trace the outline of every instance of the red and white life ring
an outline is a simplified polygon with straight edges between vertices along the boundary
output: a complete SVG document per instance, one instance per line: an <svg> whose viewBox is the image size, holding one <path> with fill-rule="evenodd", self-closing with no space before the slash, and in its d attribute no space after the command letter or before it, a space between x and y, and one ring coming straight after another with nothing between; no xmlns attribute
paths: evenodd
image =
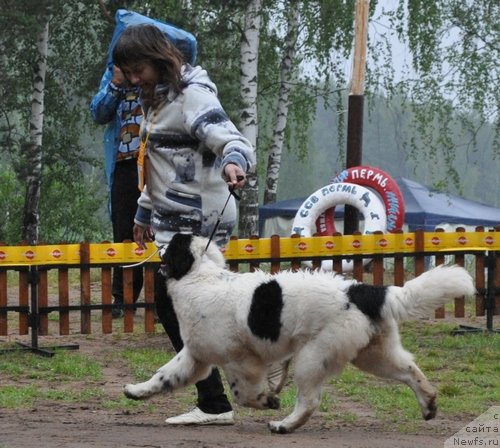
<svg viewBox="0 0 500 448"><path fill-rule="evenodd" d="M401 229L404 223L405 209L403 196L398 185L394 179L385 172L377 168L369 166L357 166L344 170L332 179L332 183L345 182L352 183L370 188L376 191L380 196L384 203L387 220L387 231L394 232ZM316 224L318 234L324 236L331 235L336 232L334 217L335 207L327 210L318 217Z"/></svg>
<svg viewBox="0 0 500 448"><path fill-rule="evenodd" d="M363 233L368 234L377 231L386 232L386 217L384 204L375 192L362 186L350 183L339 182L328 185L312 193L302 204L299 208L295 216L292 226L291 234L298 234L305 237L309 237L316 233L316 221L319 215L323 213L327 210L340 204L348 204L356 208L363 214L364 220L364 228ZM343 260L342 268L343 272L348 272L352 270L353 265L352 261ZM324 261L322 264L322 270L332 270L332 265L331 261Z"/></svg>

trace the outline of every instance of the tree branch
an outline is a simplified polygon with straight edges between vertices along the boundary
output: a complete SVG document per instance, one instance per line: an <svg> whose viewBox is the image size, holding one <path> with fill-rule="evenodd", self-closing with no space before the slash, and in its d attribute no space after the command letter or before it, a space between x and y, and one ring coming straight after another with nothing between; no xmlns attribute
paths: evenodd
<svg viewBox="0 0 500 448"><path fill-rule="evenodd" d="M110 22L114 24L114 20L111 14L107 8L104 2L104 0L98 0L98 2L101 8L106 19Z"/></svg>

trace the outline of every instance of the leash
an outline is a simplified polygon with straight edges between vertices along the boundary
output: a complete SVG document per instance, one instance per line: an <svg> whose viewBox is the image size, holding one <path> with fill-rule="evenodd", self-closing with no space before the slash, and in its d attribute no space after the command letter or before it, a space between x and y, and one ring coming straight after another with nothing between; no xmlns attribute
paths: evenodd
<svg viewBox="0 0 500 448"><path fill-rule="evenodd" d="M218 218L215 224L207 244L205 248L205 253L208 249L208 248L212 241L217 229L220 224L223 215L227 205L232 195L236 200L240 201L241 197L235 193L233 185L228 187L229 191L229 194L223 207L221 211L218 216ZM241 181L245 178L242 176L237 176L237 181Z"/></svg>
<svg viewBox="0 0 500 448"><path fill-rule="evenodd" d="M146 259L134 264L122 266L123 269L136 267L139 266L140 266L148 261L160 251L163 246L162 247L158 247L155 252L154 252L149 256Z"/></svg>

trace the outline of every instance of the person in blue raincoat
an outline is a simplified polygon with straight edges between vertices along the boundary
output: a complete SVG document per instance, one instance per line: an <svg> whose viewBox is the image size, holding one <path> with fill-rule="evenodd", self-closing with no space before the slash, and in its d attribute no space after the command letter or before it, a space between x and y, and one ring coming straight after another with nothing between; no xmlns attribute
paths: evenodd
<svg viewBox="0 0 500 448"><path fill-rule="evenodd" d="M133 241L134 218L140 192L138 188L137 159L139 147L139 131L142 118L142 109L138 99L138 89L128 83L118 67L109 65L102 77L99 90L92 100L90 106L91 116L97 124L107 124L104 134L104 152L106 177L109 191L109 207L112 225L114 242ZM113 318L123 317L124 311L122 307L123 301L123 269L118 267L113 270L112 294L114 298L112 312ZM143 271L141 266L133 268L133 301L137 300L143 286Z"/></svg>

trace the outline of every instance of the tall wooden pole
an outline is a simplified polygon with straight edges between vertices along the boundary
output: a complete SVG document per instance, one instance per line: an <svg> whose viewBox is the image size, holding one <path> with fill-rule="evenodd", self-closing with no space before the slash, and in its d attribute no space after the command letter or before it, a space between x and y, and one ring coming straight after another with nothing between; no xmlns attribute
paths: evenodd
<svg viewBox="0 0 500 448"><path fill-rule="evenodd" d="M366 54L368 30L369 0L356 0L354 48L351 87L348 102L348 122L347 137L346 168L362 165L363 114L364 86L366 63ZM351 206L346 205L344 217L344 234L351 234L359 229L359 215L357 209Z"/></svg>

